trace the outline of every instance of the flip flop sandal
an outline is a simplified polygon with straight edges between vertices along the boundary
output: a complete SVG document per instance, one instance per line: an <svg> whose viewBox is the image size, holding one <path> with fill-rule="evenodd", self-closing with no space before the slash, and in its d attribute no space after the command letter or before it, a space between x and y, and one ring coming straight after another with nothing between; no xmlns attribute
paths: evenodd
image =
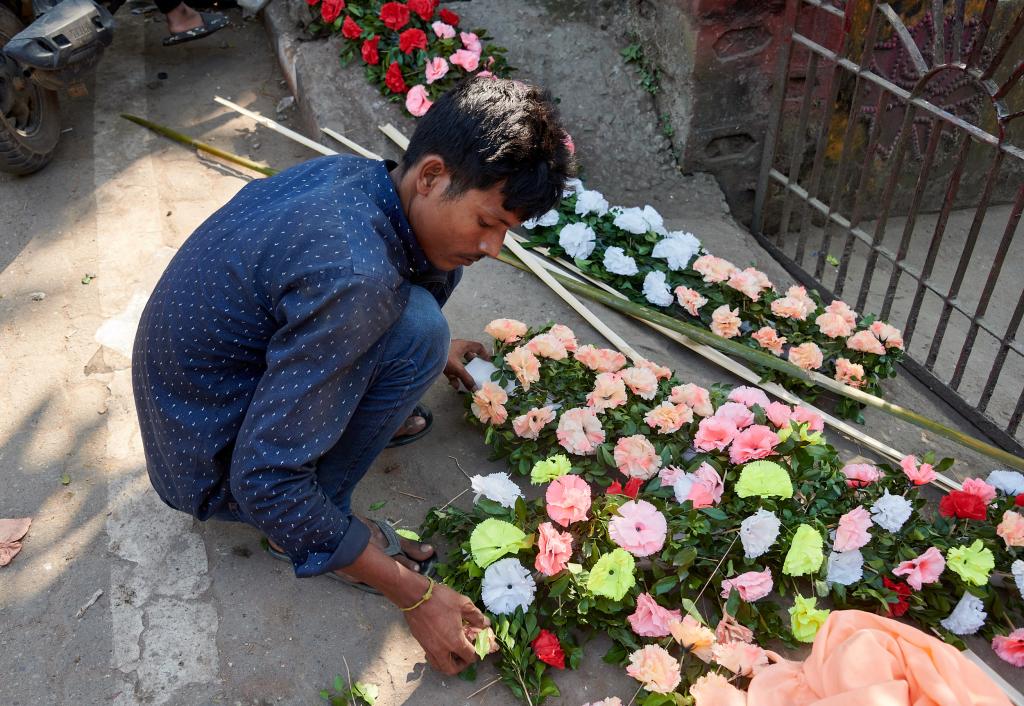
<svg viewBox="0 0 1024 706"><path fill-rule="evenodd" d="M203 20L203 24L195 28L181 32L173 33L163 39L163 46L171 46L202 38L228 26L229 22L227 17L219 13L203 12L199 13Z"/></svg>
<svg viewBox="0 0 1024 706"><path fill-rule="evenodd" d="M408 417L419 416L425 420L424 428L415 433L392 438L385 448L393 448L403 446L414 442L425 436L431 429L433 422L433 415L430 409L422 403L418 403Z"/></svg>

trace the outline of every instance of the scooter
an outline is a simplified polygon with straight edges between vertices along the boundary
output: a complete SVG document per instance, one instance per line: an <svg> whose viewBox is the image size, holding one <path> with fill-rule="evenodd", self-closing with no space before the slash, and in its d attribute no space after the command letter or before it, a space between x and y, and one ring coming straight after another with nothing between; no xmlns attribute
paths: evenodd
<svg viewBox="0 0 1024 706"><path fill-rule="evenodd" d="M0 171L21 175L30 174L43 168L51 159L61 134L58 91L65 91L72 97L86 95L85 80L113 38L113 14L125 0L111 0L102 5L90 0L0 0ZM27 28L22 20L31 21Z"/></svg>

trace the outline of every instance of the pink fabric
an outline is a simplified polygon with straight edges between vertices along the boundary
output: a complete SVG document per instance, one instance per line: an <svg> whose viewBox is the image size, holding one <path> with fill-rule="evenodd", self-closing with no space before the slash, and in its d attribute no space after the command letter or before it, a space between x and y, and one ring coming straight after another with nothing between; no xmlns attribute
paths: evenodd
<svg viewBox="0 0 1024 706"><path fill-rule="evenodd" d="M785 660L773 655L779 662L761 669L750 681L746 706L1012 706L1006 696L980 669L957 650L920 630L893 620L861 611L833 611L815 638L810 657L804 663Z"/></svg>
<svg viewBox="0 0 1024 706"><path fill-rule="evenodd" d="M20 541L27 533L32 522L32 518L20 518L16 519L0 519L0 566L6 566L20 552L22 545Z"/></svg>

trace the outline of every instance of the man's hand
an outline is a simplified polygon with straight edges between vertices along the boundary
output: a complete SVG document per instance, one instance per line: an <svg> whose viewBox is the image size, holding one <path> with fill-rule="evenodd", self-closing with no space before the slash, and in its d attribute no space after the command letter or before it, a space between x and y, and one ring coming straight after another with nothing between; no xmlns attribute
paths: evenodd
<svg viewBox="0 0 1024 706"><path fill-rule="evenodd" d="M452 339L449 354L443 373L453 388L458 392L460 383L468 390L472 392L476 389L476 383L465 367L465 363L478 357L490 361L491 357L485 347L479 342L460 339Z"/></svg>
<svg viewBox="0 0 1024 706"><path fill-rule="evenodd" d="M428 663L435 669L445 674L452 675L462 671L476 660L477 656L473 645L467 637L467 626L480 630L489 626L489 621L468 598L441 584L435 584L431 598L417 608L404 613L410 631L424 649Z"/></svg>

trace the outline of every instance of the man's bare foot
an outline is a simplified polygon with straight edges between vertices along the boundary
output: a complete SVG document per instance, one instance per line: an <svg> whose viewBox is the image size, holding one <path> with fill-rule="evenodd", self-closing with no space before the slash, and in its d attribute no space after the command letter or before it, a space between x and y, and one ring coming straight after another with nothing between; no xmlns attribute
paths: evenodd
<svg viewBox="0 0 1024 706"><path fill-rule="evenodd" d="M190 7L183 2L166 14L169 33L174 34L197 28L203 25L204 21L200 13Z"/></svg>
<svg viewBox="0 0 1024 706"><path fill-rule="evenodd" d="M395 433L392 438L395 439L415 434L420 432L425 428L427 423L424 417L417 415L412 415L407 418L403 424Z"/></svg>

